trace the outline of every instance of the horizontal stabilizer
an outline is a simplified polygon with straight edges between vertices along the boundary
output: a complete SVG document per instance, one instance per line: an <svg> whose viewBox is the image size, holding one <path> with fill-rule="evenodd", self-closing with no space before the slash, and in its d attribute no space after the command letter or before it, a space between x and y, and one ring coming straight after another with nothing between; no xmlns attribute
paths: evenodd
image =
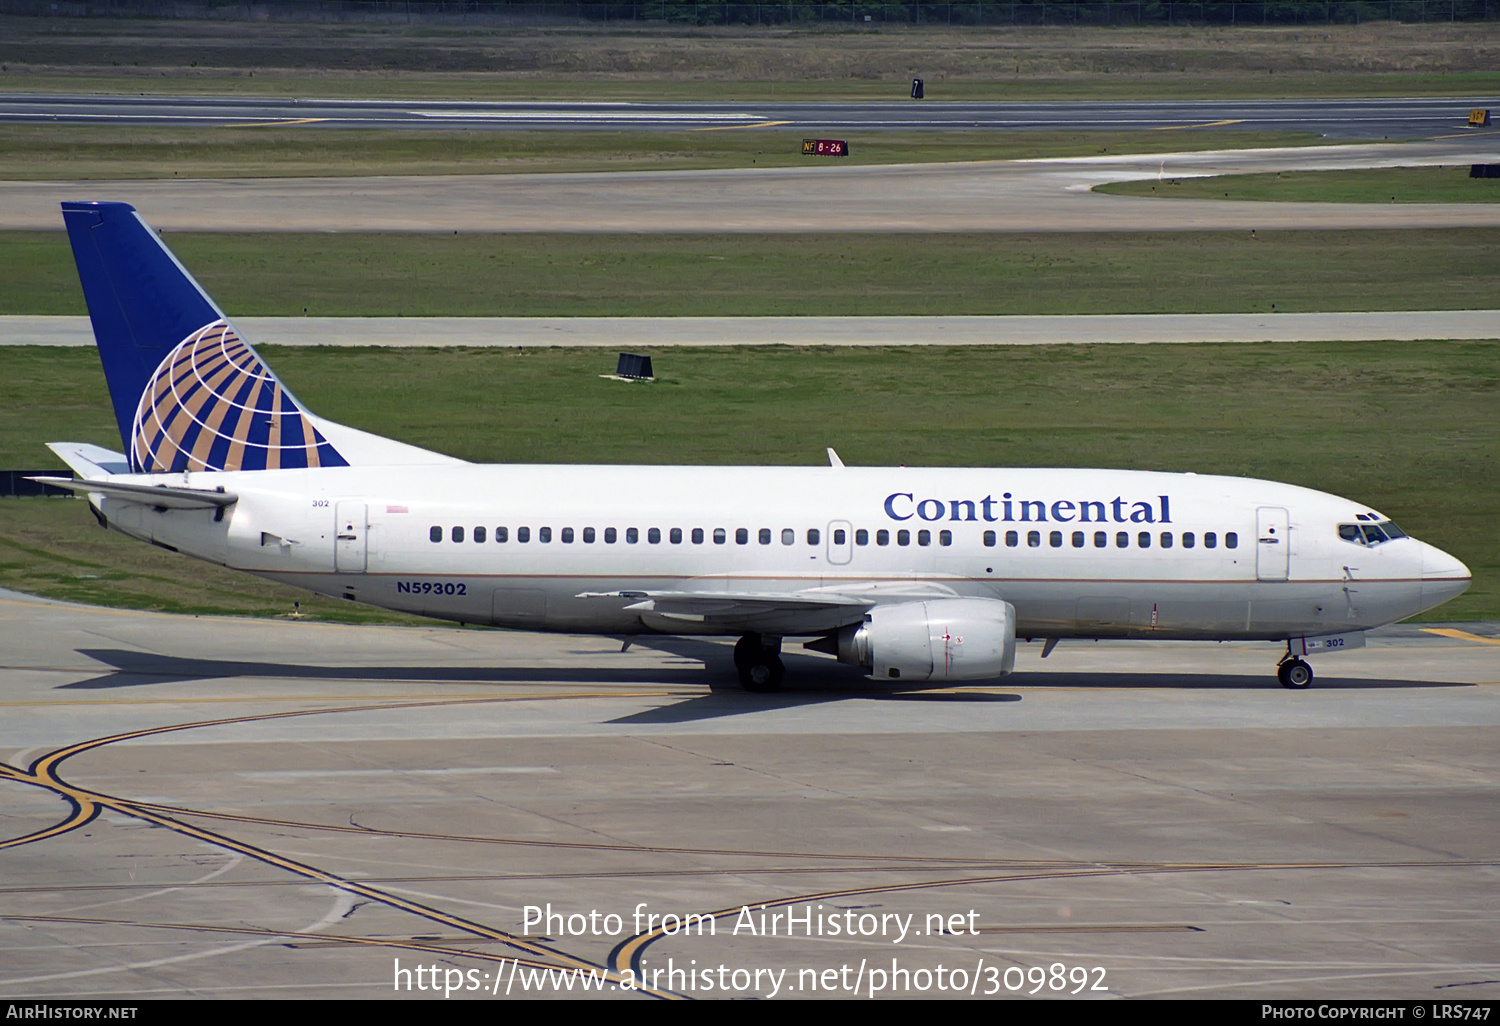
<svg viewBox="0 0 1500 1026"><path fill-rule="evenodd" d="M33 477L28 480L84 494L102 494L109 498L159 508L188 509L210 509L230 506L238 501L238 495L222 490L210 490L134 484L104 480L80 480L52 477Z"/></svg>
<svg viewBox="0 0 1500 1026"><path fill-rule="evenodd" d="M81 478L90 479L113 475L130 473L127 457L123 454L90 443L68 442L47 443L48 447L60 458Z"/></svg>

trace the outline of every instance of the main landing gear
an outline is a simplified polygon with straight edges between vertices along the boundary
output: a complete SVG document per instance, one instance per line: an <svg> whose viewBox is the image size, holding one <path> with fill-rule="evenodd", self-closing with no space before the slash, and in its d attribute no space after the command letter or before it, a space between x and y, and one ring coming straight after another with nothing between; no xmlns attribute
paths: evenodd
<svg viewBox="0 0 1500 1026"><path fill-rule="evenodd" d="M1277 671L1278 680L1283 687L1296 690L1303 690L1310 687L1313 677L1313 671L1309 664L1300 658L1292 656L1289 650L1278 666Z"/></svg>
<svg viewBox="0 0 1500 1026"><path fill-rule="evenodd" d="M733 657L742 687L751 692L774 692L780 690L785 674L785 669L780 658L781 637L772 635L746 634L735 644Z"/></svg>

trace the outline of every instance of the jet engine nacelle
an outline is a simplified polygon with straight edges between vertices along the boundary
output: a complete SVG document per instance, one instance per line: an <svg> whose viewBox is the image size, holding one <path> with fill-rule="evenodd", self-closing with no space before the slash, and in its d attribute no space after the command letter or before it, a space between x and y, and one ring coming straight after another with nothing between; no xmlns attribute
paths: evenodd
<svg viewBox="0 0 1500 1026"><path fill-rule="evenodd" d="M843 628L837 637L839 661L864 668L869 676L876 679L929 680L975 680L995 678L1012 671L1015 655L1015 609L1010 603L991 599L951 598L877 606L866 614L864 623Z"/></svg>

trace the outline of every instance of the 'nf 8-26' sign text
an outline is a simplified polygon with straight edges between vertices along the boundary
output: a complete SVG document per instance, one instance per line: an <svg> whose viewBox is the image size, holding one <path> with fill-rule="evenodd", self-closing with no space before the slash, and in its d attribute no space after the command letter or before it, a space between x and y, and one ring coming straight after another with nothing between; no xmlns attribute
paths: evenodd
<svg viewBox="0 0 1500 1026"><path fill-rule="evenodd" d="M802 155L812 155L842 157L849 155L848 143L843 140L820 139L804 139L802 143Z"/></svg>

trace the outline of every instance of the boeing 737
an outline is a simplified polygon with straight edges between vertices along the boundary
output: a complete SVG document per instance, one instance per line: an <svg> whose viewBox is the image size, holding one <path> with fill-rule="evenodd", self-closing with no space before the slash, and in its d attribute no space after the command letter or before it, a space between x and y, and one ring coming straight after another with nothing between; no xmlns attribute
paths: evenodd
<svg viewBox="0 0 1500 1026"><path fill-rule="evenodd" d="M1313 678L1305 656L1361 646L1366 630L1418 614L1465 591L1471 574L1459 560L1404 533L1384 515L1357 502L1298 486L1224 476L1089 469L846 468L830 448L828 467L476 465L324 420L299 403L131 205L69 201L63 210L125 453L86 443L50 443L77 476L45 479L87 497L99 525L177 552L329 596L438 619L531 631L738 636L733 656L744 688L766 692L782 685L781 640L796 637L881 681L973 681L997 678L1013 669L1017 638L1045 640L1044 657L1060 639L1136 638L1285 641L1277 672L1284 687L1306 688Z"/></svg>

